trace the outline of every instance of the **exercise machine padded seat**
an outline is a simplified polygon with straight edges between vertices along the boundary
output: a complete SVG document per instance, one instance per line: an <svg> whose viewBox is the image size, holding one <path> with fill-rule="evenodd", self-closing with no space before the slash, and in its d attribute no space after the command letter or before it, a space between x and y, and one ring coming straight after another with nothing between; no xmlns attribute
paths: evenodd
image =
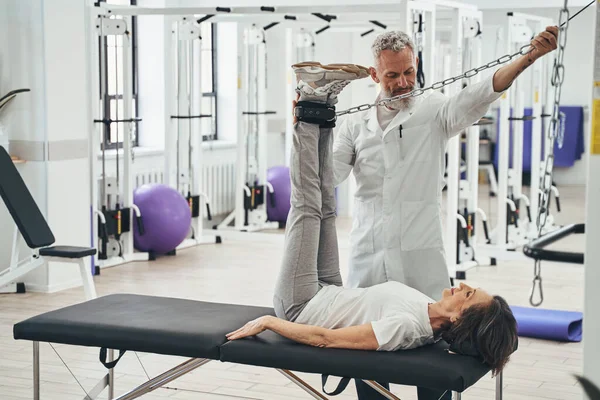
<svg viewBox="0 0 600 400"><path fill-rule="evenodd" d="M96 254L96 249L94 248L79 247L69 246L55 246L51 247L45 248L39 250L39 254L42 256L76 259L82 258L87 256L91 256Z"/></svg>

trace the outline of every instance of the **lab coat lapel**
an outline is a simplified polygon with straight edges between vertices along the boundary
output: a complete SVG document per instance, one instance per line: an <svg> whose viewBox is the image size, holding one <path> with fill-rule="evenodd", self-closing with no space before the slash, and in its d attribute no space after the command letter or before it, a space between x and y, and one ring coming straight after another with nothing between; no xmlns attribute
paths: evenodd
<svg viewBox="0 0 600 400"><path fill-rule="evenodd" d="M377 117L377 111L376 107L373 107L367 111L364 116L364 118L366 122L367 129L372 132L376 132L381 131Z"/></svg>
<svg viewBox="0 0 600 400"><path fill-rule="evenodd" d="M377 106L375 106L370 109L365 113L364 118L366 122L367 129L372 132L379 132L383 139L389 132L396 131L399 126L404 123L414 114L421 102L423 96L419 96L415 101L415 102L409 111L402 111L397 114L392 120L384 132L382 132L379 123L377 116ZM376 100L380 100L380 94Z"/></svg>
<svg viewBox="0 0 600 400"><path fill-rule="evenodd" d="M396 128L410 116L408 113L398 113L390 123L385 132L382 132L377 116L377 107L373 107L366 112L364 118L366 122L367 129L372 132L377 133L383 137L390 131Z"/></svg>
<svg viewBox="0 0 600 400"><path fill-rule="evenodd" d="M423 100L423 96L418 96L415 100L411 108L407 111L400 111L392 120L388 126L383 134L383 139L389 132L397 132L399 126L405 124L415 113Z"/></svg>
<svg viewBox="0 0 600 400"><path fill-rule="evenodd" d="M399 112L391 121L383 134L383 138L385 138L390 132L397 131L398 127L402 124L409 118L410 118L411 114L404 112Z"/></svg>

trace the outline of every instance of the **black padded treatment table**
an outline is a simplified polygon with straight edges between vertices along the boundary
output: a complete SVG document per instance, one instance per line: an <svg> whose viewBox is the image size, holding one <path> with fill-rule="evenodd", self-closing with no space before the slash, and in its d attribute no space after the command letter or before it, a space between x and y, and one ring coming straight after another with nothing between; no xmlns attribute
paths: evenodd
<svg viewBox="0 0 600 400"><path fill-rule="evenodd" d="M274 315L273 308L207 302L164 297L127 294L116 294L102 297L35 316L14 325L14 339L33 341L34 357L34 400L40 400L39 342L43 342L100 348L100 360L108 369L108 373L85 398L94 399L108 385L110 400L114 394L114 367L126 350L166 355L189 357L189 360L120 396L118 400L130 400L154 390L210 361L218 361L275 368L306 391L308 395L318 399L328 399L318 390L314 389L290 371L362 379L390 399L398 399L375 381L454 391L456 398L490 371L488 367L473 357L449 353L447 344L441 341L436 344L409 351L385 352L319 348L296 343L269 331L254 337L229 342L224 335L239 328L249 321L263 315ZM502 374L496 377L496 400L502 399ZM119 350L119 358L113 360L114 350Z"/></svg>

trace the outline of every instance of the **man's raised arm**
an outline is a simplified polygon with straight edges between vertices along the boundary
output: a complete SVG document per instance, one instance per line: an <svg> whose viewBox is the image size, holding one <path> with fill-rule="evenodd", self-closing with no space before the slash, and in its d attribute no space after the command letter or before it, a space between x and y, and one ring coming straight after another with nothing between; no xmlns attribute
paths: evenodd
<svg viewBox="0 0 600 400"><path fill-rule="evenodd" d="M558 27L549 27L530 42L534 49L527 54L520 57L516 60L498 69L493 76L473 85L469 85L454 96L447 99L436 116L436 120L448 137L452 137L479 120L489 110L489 106L503 94L512 84L519 75L536 60L557 48Z"/></svg>
<svg viewBox="0 0 600 400"><path fill-rule="evenodd" d="M494 74L493 81L493 87L496 92L502 92L509 88L517 77L528 67L539 58L557 48L558 27L554 26L548 26L546 30L538 35L531 41L532 51L522 56L515 61L501 68Z"/></svg>

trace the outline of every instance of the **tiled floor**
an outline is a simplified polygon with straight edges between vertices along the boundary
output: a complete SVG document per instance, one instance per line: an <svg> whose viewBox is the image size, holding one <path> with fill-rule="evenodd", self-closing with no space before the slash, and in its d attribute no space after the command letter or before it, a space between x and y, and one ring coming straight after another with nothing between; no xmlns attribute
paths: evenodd
<svg viewBox="0 0 600 400"><path fill-rule="evenodd" d="M266 239L258 234L255 241L238 241L226 238L221 245L208 245L179 251L177 256L161 258L157 261L137 263L106 269L95 280L99 295L124 292L188 298L209 301L271 306L272 291L282 252L280 232ZM505 371L504 384L504 398L512 400L529 399L581 399L581 391L572 375L582 371L582 343L560 343L522 338L519 349ZM143 397L148 400L174 399L279 399L310 398L276 370L217 362L212 362L169 384L170 389L159 389ZM0 399L5 400L32 399L32 358L31 343L12 340L12 325L25 318L83 300L82 288L78 288L54 294L35 293L0 295ZM60 345L54 346L61 358L45 342L41 347L42 400L80 400L86 395L61 360L65 361L81 385L89 391L102 376L104 368L98 361L98 350ZM477 267L467 273L467 282L504 296L512 305L527 305L532 278L533 262L508 262L499 260L496 267ZM583 267L578 265L543 263L545 308L582 311L583 307ZM127 352L116 369L116 394L123 393L153 376L181 362L181 358ZM585 189L581 187L561 188L563 211L558 217L558 223L584 222ZM485 377L463 394L463 399L494 399L495 380ZM340 248L343 276L346 269L349 221L340 218L338 225L340 233ZM583 236L566 239L557 247L583 252ZM416 398L415 388L393 386L393 391L403 400ZM480 205L493 218L495 199L481 197ZM320 375L298 374L317 388L320 384ZM351 385L338 399L356 398ZM106 389L100 398L108 398Z"/></svg>

